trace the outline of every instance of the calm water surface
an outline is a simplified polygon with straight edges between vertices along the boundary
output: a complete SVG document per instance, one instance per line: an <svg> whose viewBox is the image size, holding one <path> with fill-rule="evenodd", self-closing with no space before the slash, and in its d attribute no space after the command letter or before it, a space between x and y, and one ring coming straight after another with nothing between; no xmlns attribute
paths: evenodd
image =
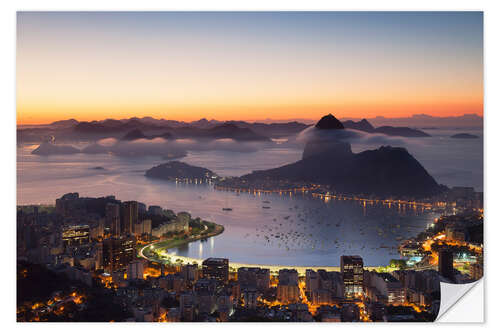
<svg viewBox="0 0 500 333"><path fill-rule="evenodd" d="M205 241L198 241L174 250L177 254L201 259L211 256L229 257L232 261L256 264L307 265L338 265L340 254L360 254L364 259L366 265L385 265L392 258L398 258L395 248L400 239L417 234L433 221L435 214L406 207L363 206L357 202L345 201L323 201L300 195L291 196L274 194L258 195L216 191L209 185L189 185L145 178L144 171L165 161L158 157L134 159L105 155L77 155L43 157L30 154L35 146L18 146L17 169L17 204L47 203L54 204L55 199L68 192L79 192L81 196L103 196L112 194L121 200L137 200L150 205L160 205L178 212L187 211L196 216L224 225L225 233ZM474 186L482 191L483 165L482 138L477 140L451 140L448 136L458 131L432 133L432 138L405 140L406 147L440 183L448 185ZM265 169L299 160L303 152L298 149L276 147L249 153L221 152L192 152L182 160L191 164L206 167L221 175L237 176L259 169ZM353 144L353 151L375 148L380 145ZM233 211L222 211L222 207L231 207ZM93 169L101 166L104 170Z"/></svg>

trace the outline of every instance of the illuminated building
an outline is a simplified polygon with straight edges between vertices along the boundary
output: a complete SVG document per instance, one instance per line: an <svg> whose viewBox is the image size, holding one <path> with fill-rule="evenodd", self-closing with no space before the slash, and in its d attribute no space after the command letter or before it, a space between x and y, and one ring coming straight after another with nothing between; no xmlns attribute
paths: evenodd
<svg viewBox="0 0 500 333"><path fill-rule="evenodd" d="M470 274L472 279L474 280L478 280L483 277L483 257L482 255L478 257L476 263L472 264L470 268Z"/></svg>
<svg viewBox="0 0 500 333"><path fill-rule="evenodd" d="M228 285L227 286L228 291L230 292L234 300L239 300L241 296L241 287L239 283L235 281L229 281Z"/></svg>
<svg viewBox="0 0 500 333"><path fill-rule="evenodd" d="M92 239L97 239L102 238L104 237L104 233L105 227L104 228L105 221L104 219L100 219L97 224L93 226L90 230L90 235Z"/></svg>
<svg viewBox="0 0 500 333"><path fill-rule="evenodd" d="M146 219L142 221L142 233L144 234L151 235L152 231L152 221L150 219Z"/></svg>
<svg viewBox="0 0 500 333"><path fill-rule="evenodd" d="M277 289L277 298L280 303L289 304L299 302L300 292L298 285L298 274L297 270L293 269L281 269L278 273L278 279L279 281Z"/></svg>
<svg viewBox="0 0 500 333"><path fill-rule="evenodd" d="M405 303L405 293L403 285L393 276L387 273L382 273L370 272L370 285L376 288L379 294L383 296L384 303L391 305L399 305Z"/></svg>
<svg viewBox="0 0 500 333"><path fill-rule="evenodd" d="M111 238L103 240L100 244L100 251L102 267L106 270L112 272L127 267L130 262L135 258L135 237L123 237L121 238Z"/></svg>
<svg viewBox="0 0 500 333"><path fill-rule="evenodd" d="M229 260L224 258L209 258L204 260L202 264L203 276L205 278L212 278L217 280L223 283L227 283L229 274Z"/></svg>
<svg viewBox="0 0 500 333"><path fill-rule="evenodd" d="M319 274L313 270L307 268L306 273L306 293L310 293L319 289L320 288L319 279Z"/></svg>
<svg viewBox="0 0 500 333"><path fill-rule="evenodd" d="M330 304L331 300L331 293L329 290L323 289L316 289L312 291L311 292L311 298L310 296L311 302L315 305L325 305Z"/></svg>
<svg viewBox="0 0 500 333"><path fill-rule="evenodd" d="M155 228L151 230L151 235L158 238L162 237L165 234L171 232L178 233L185 232L189 232L189 226L190 216L188 213L180 212L174 220L164 222Z"/></svg>
<svg viewBox="0 0 500 333"><path fill-rule="evenodd" d="M191 216L189 213L185 212L179 212L175 220L175 224L177 225L179 231L189 232L189 222L191 218Z"/></svg>
<svg viewBox="0 0 500 333"><path fill-rule="evenodd" d="M416 242L407 242L399 247L399 251L402 257L411 257L413 258L418 257L423 257L424 255L422 252L420 244Z"/></svg>
<svg viewBox="0 0 500 333"><path fill-rule="evenodd" d="M150 235L151 233L151 221L150 219L146 219L146 220L139 221L133 225L133 235L137 237L142 235L145 234Z"/></svg>
<svg viewBox="0 0 500 333"><path fill-rule="evenodd" d="M105 216L106 226L111 229L111 233L113 237L119 237L121 233L120 212L120 206L117 204L111 203L107 203L105 210Z"/></svg>
<svg viewBox="0 0 500 333"><path fill-rule="evenodd" d="M445 231L446 239L450 241L455 241L464 242L466 239L466 233L465 229L457 226L451 225L447 225L445 229Z"/></svg>
<svg viewBox="0 0 500 333"><path fill-rule="evenodd" d="M76 246L84 244L88 244L90 239L90 229L88 225L78 225L74 226L69 226L63 229L62 234L62 241L65 246Z"/></svg>
<svg viewBox="0 0 500 333"><path fill-rule="evenodd" d="M134 224L133 226L132 233L134 236L139 237L141 234L142 236L143 226L142 221L138 221L140 222Z"/></svg>
<svg viewBox="0 0 500 333"><path fill-rule="evenodd" d="M126 201L128 202L123 202L121 207L122 231L123 234L128 235L133 234L134 230L134 226L138 221L138 201Z"/></svg>
<svg viewBox="0 0 500 333"><path fill-rule="evenodd" d="M363 259L359 256L341 256L341 272L343 281L344 295L345 298L350 299L355 298L362 294L363 290Z"/></svg>
<svg viewBox="0 0 500 333"><path fill-rule="evenodd" d="M287 304L295 303L299 302L300 298L300 292L299 288L297 284L289 283L279 283L277 289L277 299L280 303Z"/></svg>

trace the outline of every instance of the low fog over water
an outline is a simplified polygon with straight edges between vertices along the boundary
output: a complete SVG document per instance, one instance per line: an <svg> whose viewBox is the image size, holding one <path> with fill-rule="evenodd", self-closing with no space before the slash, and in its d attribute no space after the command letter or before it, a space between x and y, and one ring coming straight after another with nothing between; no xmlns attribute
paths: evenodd
<svg viewBox="0 0 500 333"><path fill-rule="evenodd" d="M17 148L17 204L54 203L55 199L68 192L79 192L81 196L103 196L112 194L121 200L137 200L150 205L159 205L177 211L188 211L193 215L222 224L227 228L224 233L206 242L195 242L177 250L178 254L201 258L212 256L228 257L233 261L259 264L338 265L340 254L360 254L368 265L381 265L398 256L394 248L400 238L415 235L434 219L434 214L414 210L373 206L364 207L354 202L325 202L300 196L258 195L216 191L209 185L189 185L145 178L143 173L153 166L166 162L161 156L122 157L108 154L80 154L41 156L30 154L37 145L24 145ZM449 186L472 186L481 192L483 180L483 143L481 131L467 131L472 134L479 135L479 139L462 140L449 138L458 130L425 130L433 137L425 138L383 138L363 135L350 140L354 152L377 148L381 145L405 146L439 183ZM299 160L302 155L301 145L263 143L244 150L215 147L190 151L180 160L193 165L205 167L223 176L238 176L257 170L272 168ZM222 211L222 207L231 207L234 211ZM262 206L272 207L265 210Z"/></svg>

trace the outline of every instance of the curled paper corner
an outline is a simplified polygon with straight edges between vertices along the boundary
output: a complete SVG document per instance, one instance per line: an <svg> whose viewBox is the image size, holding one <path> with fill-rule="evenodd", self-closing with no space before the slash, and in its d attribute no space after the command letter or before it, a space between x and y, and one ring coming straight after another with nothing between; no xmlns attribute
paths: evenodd
<svg viewBox="0 0 500 333"><path fill-rule="evenodd" d="M435 322L452 323L462 322L466 323L480 323L484 322L484 278L471 283L463 284L451 284L442 282L440 283L441 293L441 300L439 313L435 321Z"/></svg>

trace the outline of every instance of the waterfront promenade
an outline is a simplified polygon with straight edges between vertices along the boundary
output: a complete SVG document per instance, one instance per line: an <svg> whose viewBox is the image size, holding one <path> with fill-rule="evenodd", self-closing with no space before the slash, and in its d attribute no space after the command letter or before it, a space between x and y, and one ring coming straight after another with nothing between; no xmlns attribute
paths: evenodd
<svg viewBox="0 0 500 333"><path fill-rule="evenodd" d="M143 247L139 250L139 256L147 260L163 263L169 262L175 264L175 263L184 264L191 264L195 263L200 265L205 258L201 259L187 257L169 253L167 251L168 249L163 247L159 247L156 252L160 255L161 259L159 260L148 256L143 252L147 249L154 250L155 243L149 244ZM340 271L340 267L336 266L296 266L274 265L252 264L233 262L229 260L230 269L236 271L241 267L251 267L269 269L272 274L277 274L279 270L286 269L295 269L301 275L305 275L307 269L315 270L322 269L328 271ZM377 270L382 268L384 266L365 266L364 269L369 270Z"/></svg>

